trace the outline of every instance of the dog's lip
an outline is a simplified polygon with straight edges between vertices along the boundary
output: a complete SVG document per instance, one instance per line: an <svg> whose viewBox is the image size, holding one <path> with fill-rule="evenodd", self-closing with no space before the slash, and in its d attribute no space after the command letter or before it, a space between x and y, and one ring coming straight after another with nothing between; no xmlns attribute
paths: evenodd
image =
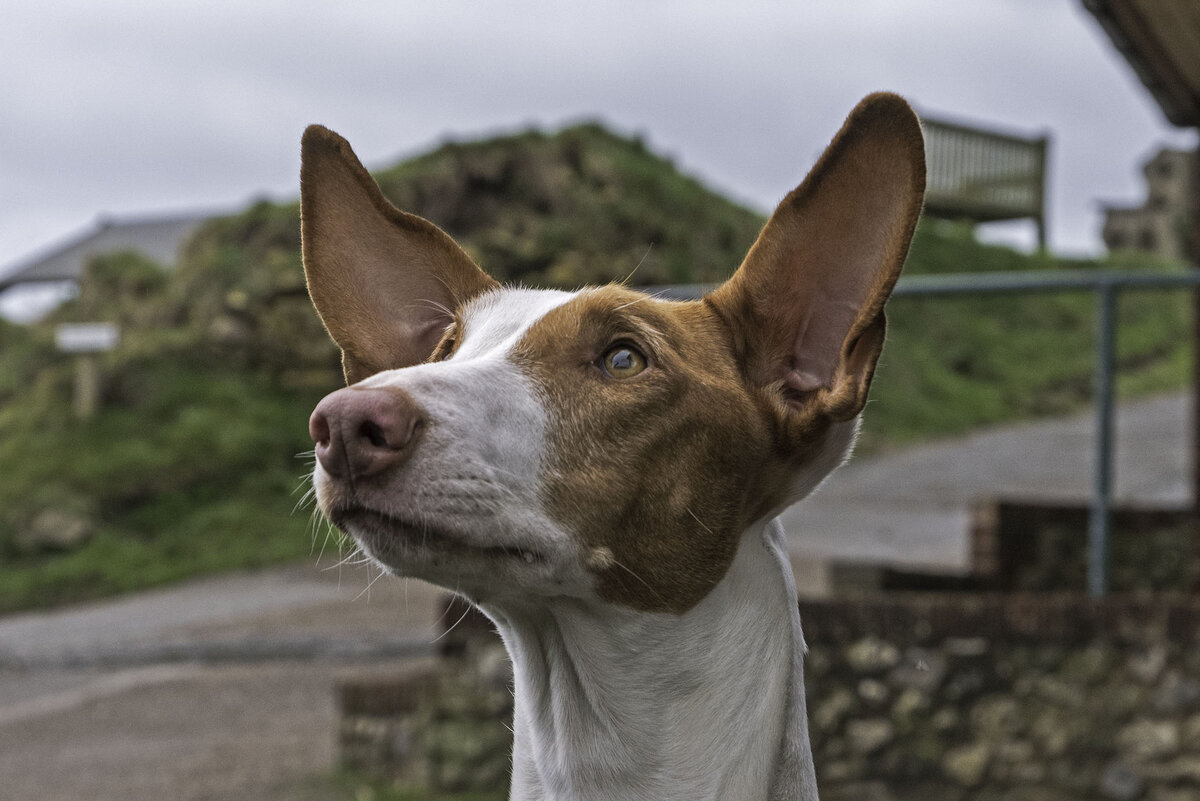
<svg viewBox="0 0 1200 801"><path fill-rule="evenodd" d="M545 556L536 549L521 544L501 545L484 545L473 542L466 536L445 525L416 522L407 518L356 503L349 503L330 510L329 519L339 528L346 530L356 523L364 525L373 531L381 531L387 536L401 538L426 548L442 548L449 547L456 550L466 550L488 555L515 558L531 563L544 561Z"/></svg>

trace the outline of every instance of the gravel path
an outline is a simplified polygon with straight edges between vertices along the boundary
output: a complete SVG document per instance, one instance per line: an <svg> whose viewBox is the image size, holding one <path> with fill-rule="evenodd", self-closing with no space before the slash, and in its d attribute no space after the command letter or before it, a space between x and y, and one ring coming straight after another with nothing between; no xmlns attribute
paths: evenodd
<svg viewBox="0 0 1200 801"><path fill-rule="evenodd" d="M386 669L411 654L429 653L442 592L417 581L382 580L371 585L364 570L322 571L308 564L261 572L218 577L109 602L0 619L0 796L5 801L331 801L337 796L326 780L334 765L335 684L338 677L356 671Z"/></svg>

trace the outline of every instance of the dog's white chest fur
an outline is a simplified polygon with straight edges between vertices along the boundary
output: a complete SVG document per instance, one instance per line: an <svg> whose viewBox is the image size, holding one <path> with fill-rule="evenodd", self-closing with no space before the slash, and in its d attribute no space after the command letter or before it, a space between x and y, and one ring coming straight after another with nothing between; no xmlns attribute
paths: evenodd
<svg viewBox="0 0 1200 801"><path fill-rule="evenodd" d="M812 775L800 775L798 761L786 773L777 759L787 735L793 735L806 749L806 731L785 731L803 713L799 668L800 633L785 572L781 569L780 532L775 524L748 532L726 579L696 607L681 616L643 614L614 608L600 614L576 603L487 611L497 622L512 657L517 681L513 797L605 801L629 798L692 801L765 798L776 783L803 793L783 797L816 798Z"/></svg>

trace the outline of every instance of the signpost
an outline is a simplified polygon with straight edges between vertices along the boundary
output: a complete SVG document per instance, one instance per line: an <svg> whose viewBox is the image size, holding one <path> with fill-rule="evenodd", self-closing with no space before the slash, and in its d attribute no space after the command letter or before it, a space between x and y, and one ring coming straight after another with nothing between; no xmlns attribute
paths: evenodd
<svg viewBox="0 0 1200 801"><path fill-rule="evenodd" d="M115 348L119 340L119 330L115 324L107 323L60 324L55 330L55 343L60 352L77 354L76 366L74 408L77 419L88 419L94 415L98 407L100 383L99 364L97 354Z"/></svg>

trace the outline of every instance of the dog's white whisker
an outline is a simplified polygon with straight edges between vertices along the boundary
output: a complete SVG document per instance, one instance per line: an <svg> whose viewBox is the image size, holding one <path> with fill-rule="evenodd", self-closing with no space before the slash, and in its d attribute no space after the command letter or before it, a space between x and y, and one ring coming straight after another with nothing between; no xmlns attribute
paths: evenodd
<svg viewBox="0 0 1200 801"><path fill-rule="evenodd" d="M369 605L370 599L370 590L377 581L387 575L386 571L380 569L378 574L373 577L369 577L365 587L363 589L354 600L355 601L361 600L365 594L367 602Z"/></svg>
<svg viewBox="0 0 1200 801"><path fill-rule="evenodd" d="M694 512L690 507L685 507L685 509L688 513L705 531L711 535L713 533L712 529L707 526Z"/></svg>
<svg viewBox="0 0 1200 801"><path fill-rule="evenodd" d="M627 275L617 283L621 286L627 286L635 273L639 270L651 252L654 246L652 241L647 247L643 255Z"/></svg>
<svg viewBox="0 0 1200 801"><path fill-rule="evenodd" d="M453 318L454 314L453 310L445 304L436 301L432 299L424 298L418 298L415 302L431 307L445 315L449 318Z"/></svg>
<svg viewBox="0 0 1200 801"><path fill-rule="evenodd" d="M368 565L372 564L371 560L363 553L361 549L356 547L351 552L334 564L322 569L326 571L334 569L339 569L346 565L357 566Z"/></svg>
<svg viewBox="0 0 1200 801"><path fill-rule="evenodd" d="M436 643L451 633L459 625L465 620L471 609L470 605L465 605L463 613L452 625L447 628L439 635L432 640L431 643Z"/></svg>
<svg viewBox="0 0 1200 801"><path fill-rule="evenodd" d="M648 589L661 600L665 600L651 584L644 579L636 572L621 562L617 560L610 555L609 559L612 565L622 569Z"/></svg>

